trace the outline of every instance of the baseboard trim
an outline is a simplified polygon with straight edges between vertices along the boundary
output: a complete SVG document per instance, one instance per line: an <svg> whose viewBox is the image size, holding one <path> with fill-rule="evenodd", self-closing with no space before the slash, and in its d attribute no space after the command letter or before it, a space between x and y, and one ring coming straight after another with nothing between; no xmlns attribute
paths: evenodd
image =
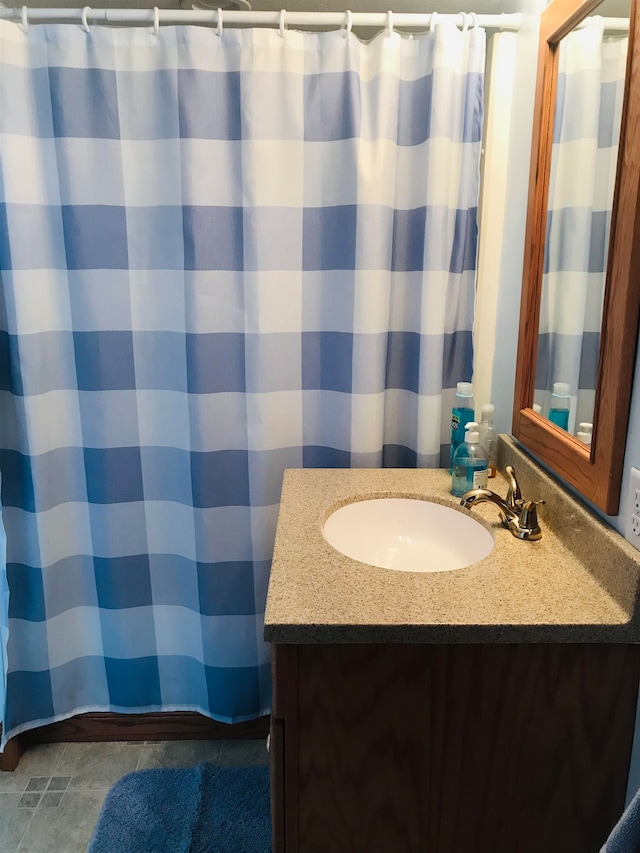
<svg viewBox="0 0 640 853"><path fill-rule="evenodd" d="M232 724L221 723L194 712L170 712L139 714L121 714L104 712L81 714L65 720L27 731L11 740L0 755L0 770L14 770L18 764L22 752L31 745L42 743L115 741L239 739L252 739L267 738L270 722L270 715L253 720Z"/></svg>
<svg viewBox="0 0 640 853"><path fill-rule="evenodd" d="M4 751L0 755L0 771L6 771L11 772L15 770L18 764L23 751L23 746L18 736L9 741L6 745ZM0 723L0 736L2 732L2 726Z"/></svg>

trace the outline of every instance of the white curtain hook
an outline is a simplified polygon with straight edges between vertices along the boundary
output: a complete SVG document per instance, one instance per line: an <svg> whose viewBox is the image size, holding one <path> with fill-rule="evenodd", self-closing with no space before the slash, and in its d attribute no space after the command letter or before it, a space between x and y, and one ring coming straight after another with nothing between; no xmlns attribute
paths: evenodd
<svg viewBox="0 0 640 853"><path fill-rule="evenodd" d="M160 17L159 9L156 5L153 10L154 19L153 26L153 32L156 37L159 33Z"/></svg>
<svg viewBox="0 0 640 853"><path fill-rule="evenodd" d="M462 33L466 33L467 32L469 27L470 15L467 13L462 13L463 18Z"/></svg>
<svg viewBox="0 0 640 853"><path fill-rule="evenodd" d="M216 19L217 23L217 34L219 37L222 36L223 28L223 9L218 7L217 11L217 15Z"/></svg>
<svg viewBox="0 0 640 853"><path fill-rule="evenodd" d="M285 20L286 10L281 8L279 18L279 33L282 38L286 37L285 36Z"/></svg>
<svg viewBox="0 0 640 853"><path fill-rule="evenodd" d="M87 18L88 12L90 11L90 7L86 6L82 8L81 17L81 25L84 32L88 34L90 33L90 29Z"/></svg>
<svg viewBox="0 0 640 853"><path fill-rule="evenodd" d="M351 10L346 10L345 15L345 25L344 36L346 39L351 32L353 22L352 19L352 14Z"/></svg>
<svg viewBox="0 0 640 853"><path fill-rule="evenodd" d="M386 33L387 37L391 37L393 34L393 13L390 9L387 13Z"/></svg>
<svg viewBox="0 0 640 853"><path fill-rule="evenodd" d="M474 29L478 28L478 18L477 13L473 12L469 13L469 15L470 20L471 18L472 28Z"/></svg>
<svg viewBox="0 0 640 853"><path fill-rule="evenodd" d="M429 31L433 34L437 20L438 16L438 12L433 12L431 15Z"/></svg>
<svg viewBox="0 0 640 853"><path fill-rule="evenodd" d="M23 5L21 9L21 26L24 32L27 33L29 28L28 9L26 5Z"/></svg>

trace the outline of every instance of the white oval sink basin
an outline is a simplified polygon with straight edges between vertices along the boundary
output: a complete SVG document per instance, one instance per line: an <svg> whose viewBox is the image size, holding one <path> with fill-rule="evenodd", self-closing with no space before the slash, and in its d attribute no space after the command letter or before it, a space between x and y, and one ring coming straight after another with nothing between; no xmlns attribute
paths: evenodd
<svg viewBox="0 0 640 853"><path fill-rule="evenodd" d="M467 514L450 507L424 500L404 498L378 498L350 503L333 512L324 524L323 534L328 543L341 553L355 560L378 567L410 572L438 572L459 569L470 565L486 557L494 547L494 536L481 524Z"/></svg>

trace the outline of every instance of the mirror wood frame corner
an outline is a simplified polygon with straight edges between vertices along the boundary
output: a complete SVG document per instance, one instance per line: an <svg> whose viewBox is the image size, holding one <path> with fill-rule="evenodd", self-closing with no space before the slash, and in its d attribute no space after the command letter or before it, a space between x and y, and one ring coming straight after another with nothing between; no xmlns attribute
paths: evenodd
<svg viewBox="0 0 640 853"><path fill-rule="evenodd" d="M590 501L610 515L618 513L640 312L640 48L638 0L631 0L627 67L608 255L595 400L592 443L589 447L533 410L533 403L544 258L547 206L550 174L559 46L561 39L597 7L601 0L552 0L541 16L531 161L513 419L513 435L525 447Z"/></svg>

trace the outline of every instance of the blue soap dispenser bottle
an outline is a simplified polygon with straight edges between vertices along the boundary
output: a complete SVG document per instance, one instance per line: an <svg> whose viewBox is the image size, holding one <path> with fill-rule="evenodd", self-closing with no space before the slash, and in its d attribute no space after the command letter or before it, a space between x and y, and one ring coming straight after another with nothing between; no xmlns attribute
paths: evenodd
<svg viewBox="0 0 640 853"><path fill-rule="evenodd" d="M453 457L457 448L464 440L466 425L474 420L474 400L472 383L468 382L458 382L457 385L455 402L452 410L451 425L450 466L449 470L452 474Z"/></svg>
<svg viewBox="0 0 640 853"><path fill-rule="evenodd" d="M472 421L466 425L465 441L457 449L453 457L452 484L452 494L457 497L461 497L467 491L478 488L486 488L488 479L488 459L486 453L480 444L480 439L477 423Z"/></svg>

